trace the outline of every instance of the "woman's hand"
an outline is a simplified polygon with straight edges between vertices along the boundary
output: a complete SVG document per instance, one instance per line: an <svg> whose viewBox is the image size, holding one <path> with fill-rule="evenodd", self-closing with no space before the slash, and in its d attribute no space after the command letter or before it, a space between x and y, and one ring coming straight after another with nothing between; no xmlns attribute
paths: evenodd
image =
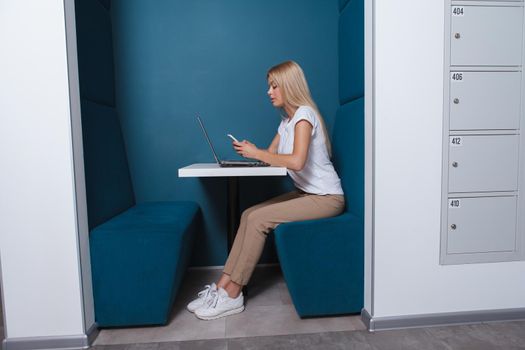
<svg viewBox="0 0 525 350"><path fill-rule="evenodd" d="M308 120L300 120L295 126L293 149L291 154L277 154L277 150L280 140L279 135L277 134L268 150L257 149L254 145L247 141L240 142L234 144L236 151L243 156L259 160L273 166L285 167L288 169L296 171L300 171L304 168L308 156L308 152L311 140L311 136L313 127Z"/></svg>
<svg viewBox="0 0 525 350"><path fill-rule="evenodd" d="M246 158L257 159L257 155L259 150L254 144L248 141L244 140L241 142L233 142L234 149L235 149L238 154Z"/></svg>

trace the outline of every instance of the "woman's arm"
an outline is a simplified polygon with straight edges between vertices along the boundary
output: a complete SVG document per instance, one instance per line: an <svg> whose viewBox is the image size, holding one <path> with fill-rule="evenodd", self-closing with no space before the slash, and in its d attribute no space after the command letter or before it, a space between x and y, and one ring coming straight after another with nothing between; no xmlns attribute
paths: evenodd
<svg viewBox="0 0 525 350"><path fill-rule="evenodd" d="M295 126L294 146L292 154L287 155L270 153L270 151L258 149L255 145L245 140L238 143L234 141L234 147L238 154L242 155L243 157L255 159L262 161L274 166L281 166L296 171L302 170L306 161L308 155L308 151L311 139L312 126L307 120L300 120Z"/></svg>
<svg viewBox="0 0 525 350"><path fill-rule="evenodd" d="M278 147L280 139L280 137L279 133L277 133L274 138L267 150L269 152L275 154L277 154Z"/></svg>

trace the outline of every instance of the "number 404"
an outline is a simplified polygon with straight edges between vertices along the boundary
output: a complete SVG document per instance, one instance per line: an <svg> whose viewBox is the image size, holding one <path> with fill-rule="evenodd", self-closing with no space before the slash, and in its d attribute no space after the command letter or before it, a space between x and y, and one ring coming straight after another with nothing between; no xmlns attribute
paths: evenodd
<svg viewBox="0 0 525 350"><path fill-rule="evenodd" d="M464 8L462 7L454 7L452 11L453 15L458 16L463 16L464 14Z"/></svg>

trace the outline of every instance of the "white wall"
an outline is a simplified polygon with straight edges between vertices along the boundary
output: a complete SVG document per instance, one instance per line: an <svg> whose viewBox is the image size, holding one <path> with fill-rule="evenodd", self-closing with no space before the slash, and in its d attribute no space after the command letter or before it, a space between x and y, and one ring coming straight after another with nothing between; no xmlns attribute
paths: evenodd
<svg viewBox="0 0 525 350"><path fill-rule="evenodd" d="M375 59L374 72L375 80L373 102L374 125L373 145L375 174L373 200L375 204L373 220L367 226L367 239L375 243L366 253L374 256L373 270L367 277L367 283L372 286L368 308L373 309L373 317L378 317L517 308L525 308L525 262L518 262L439 266L440 232L442 141L444 38L444 2L440 0L375 0L375 20L373 29L375 33L374 52Z"/></svg>
<svg viewBox="0 0 525 350"><path fill-rule="evenodd" d="M85 212L80 212L81 218L77 220L72 132L66 47L64 2L60 0L19 0L0 2L0 46L2 50L0 57L0 155L2 170L0 174L0 250L2 285L7 338L81 335L92 325L84 323L78 230L78 224L85 225ZM86 232L87 228L82 226L79 231Z"/></svg>

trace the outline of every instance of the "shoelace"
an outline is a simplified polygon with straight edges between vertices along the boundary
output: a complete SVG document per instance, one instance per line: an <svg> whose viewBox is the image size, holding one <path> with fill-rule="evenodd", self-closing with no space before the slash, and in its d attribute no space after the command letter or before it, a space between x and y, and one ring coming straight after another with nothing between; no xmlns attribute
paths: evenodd
<svg viewBox="0 0 525 350"><path fill-rule="evenodd" d="M205 289L199 292L198 295L199 298L204 298L209 294L211 287L211 285L205 285Z"/></svg>
<svg viewBox="0 0 525 350"><path fill-rule="evenodd" d="M215 308L218 302L219 296L219 294L217 290L212 290L210 294L211 296L211 298L207 300L207 304L208 308Z"/></svg>

